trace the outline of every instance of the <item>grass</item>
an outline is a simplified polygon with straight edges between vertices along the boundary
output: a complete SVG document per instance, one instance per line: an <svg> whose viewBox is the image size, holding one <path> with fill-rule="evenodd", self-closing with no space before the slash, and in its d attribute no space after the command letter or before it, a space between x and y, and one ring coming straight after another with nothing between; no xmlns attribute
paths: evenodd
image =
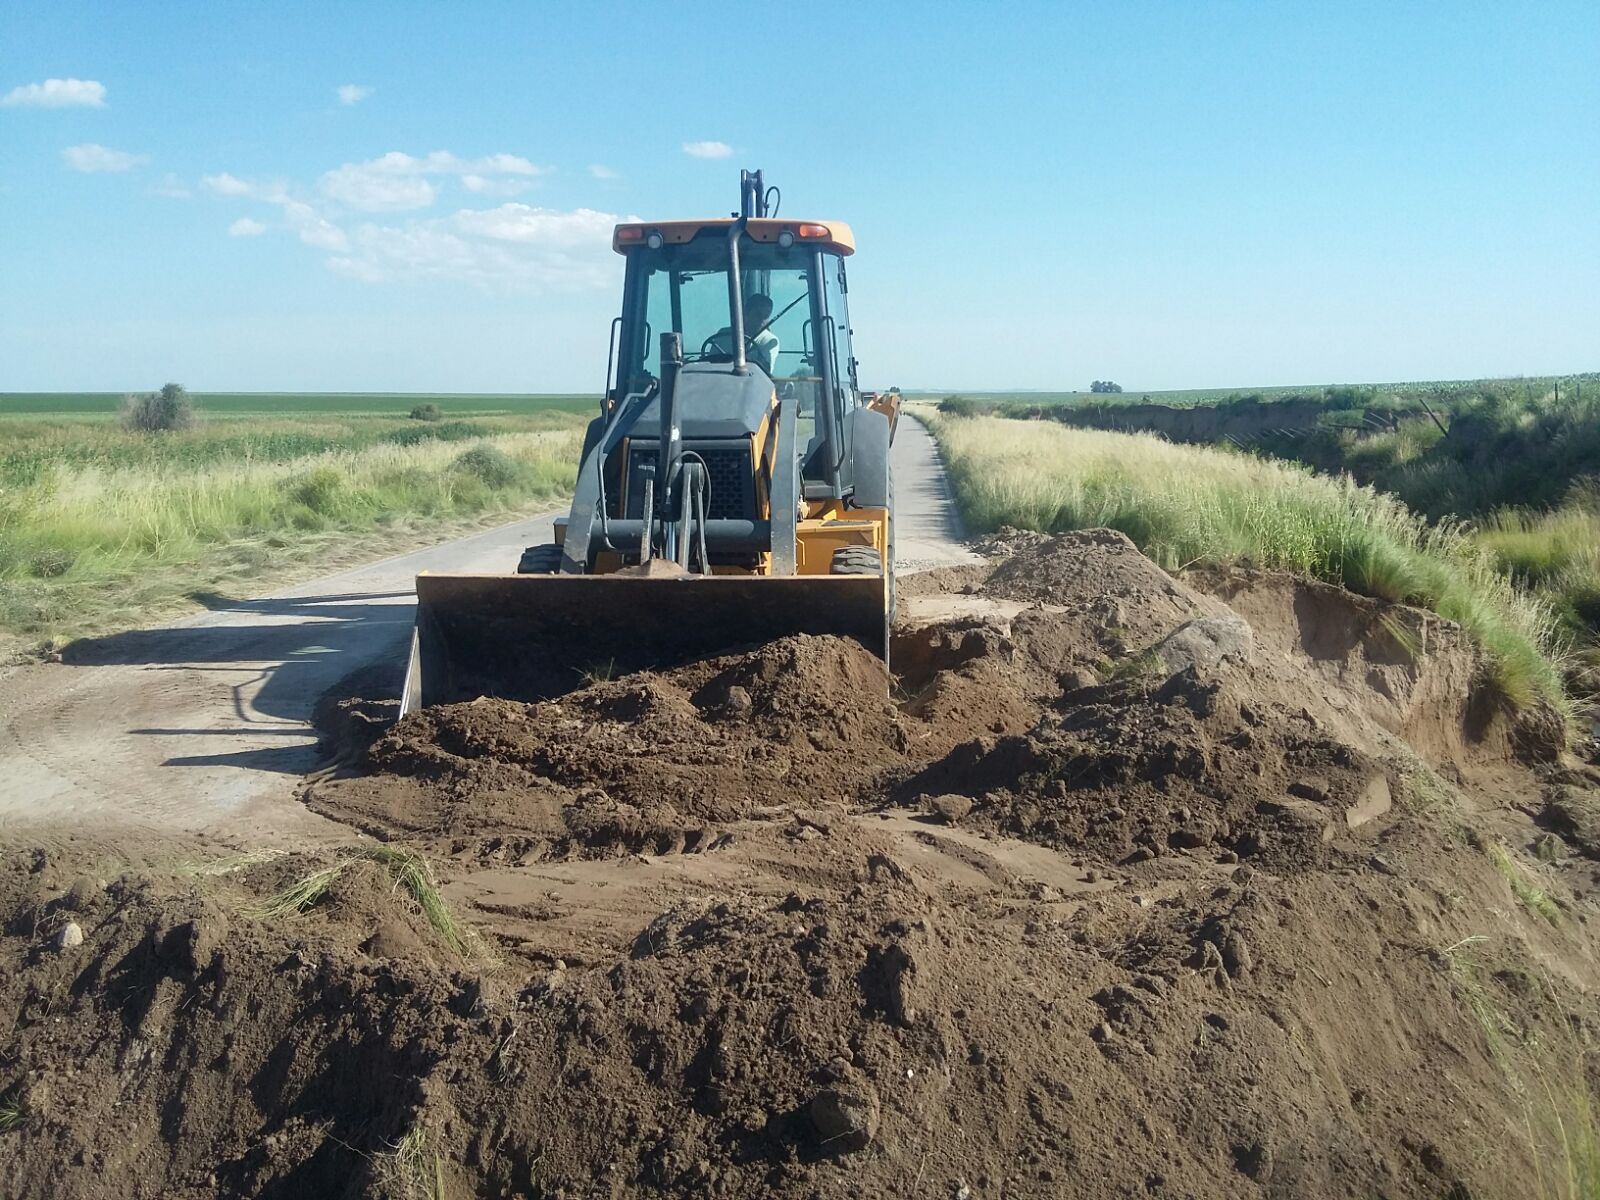
<svg viewBox="0 0 1600 1200"><path fill-rule="evenodd" d="M571 492L584 418L562 408L549 406L519 415L481 415L472 420L411 421L402 412L383 415L302 413L275 418L206 419L189 431L142 434L123 431L107 415L92 419L0 417L0 633L38 640L139 622L188 593L240 582L254 590L292 564L341 546L382 545L488 515L522 512Z"/></svg>
<svg viewBox="0 0 1600 1200"><path fill-rule="evenodd" d="M1363 407L1416 411L1424 400L1436 409L1448 410L1487 390L1528 397L1560 388L1563 395L1600 393L1600 373L1591 372L1575 375L1446 381L1410 381L1402 383L1282 385L1236 388L1145 390L1130 388L1121 393L1093 393L1088 390L1034 391L963 391L957 398L985 410L1015 413L1019 410L1145 404L1184 408L1275 403L1310 400L1324 404L1331 411ZM948 392L906 391L907 399L936 400L951 398Z"/></svg>
<svg viewBox="0 0 1600 1200"><path fill-rule="evenodd" d="M1600 1130L1587 1087L1586 1060L1592 1051L1576 1031L1577 1024L1562 1005L1549 981L1516 969L1495 971L1482 955L1489 939L1480 934L1466 937L1439 952L1448 968L1452 988L1484 1034L1486 1046L1522 1105L1526 1143L1537 1174L1527 1194L1543 1200L1600 1200ZM1545 1010L1544 1033L1515 1020L1495 995L1494 980L1503 975L1516 974L1532 984L1527 990ZM1547 1177L1543 1165L1554 1160L1558 1170Z"/></svg>
<svg viewBox="0 0 1600 1200"><path fill-rule="evenodd" d="M382 845L358 849L329 866L310 873L270 897L256 909L255 915L269 919L282 918L300 914L317 905L348 870L364 863L376 864L390 876L396 889L406 894L416 905L439 939L458 953L466 955L468 951L467 936L441 895L431 868L421 855L404 847Z"/></svg>
<svg viewBox="0 0 1600 1200"><path fill-rule="evenodd" d="M0 1102L0 1133L10 1132L22 1127L27 1121L29 1114L26 1104L18 1098Z"/></svg>
<svg viewBox="0 0 1600 1200"><path fill-rule="evenodd" d="M1495 842L1488 847L1489 857L1497 872L1505 879L1518 902L1553 926L1559 927L1561 923L1560 909L1544 890L1536 884L1525 869L1515 861L1505 846Z"/></svg>
<svg viewBox="0 0 1600 1200"><path fill-rule="evenodd" d="M1600 487L1594 484L1573 488L1565 505L1552 511L1540 512L1523 509L1500 509L1480 525L1475 540L1518 585L1543 598L1581 648L1579 656L1594 676L1594 686L1600 686Z"/></svg>
<svg viewBox="0 0 1600 1200"><path fill-rule="evenodd" d="M1344 478L1321 476L1303 467L1218 448L1178 446L1149 435L1071 429L1050 422L935 416L929 421L942 449L959 505L973 530L988 531L1007 525L1047 532L1108 526L1126 533L1147 555L1169 571L1197 563L1250 562L1262 567L1304 573L1372 597L1424 607L1462 625L1484 652L1488 680L1508 704L1517 709L1547 702L1565 714L1569 708L1558 657L1565 651L1556 619L1543 599L1518 590L1458 525L1430 525L1393 498Z"/></svg>
<svg viewBox="0 0 1600 1200"><path fill-rule="evenodd" d="M412 1127L387 1154L378 1156L378 1174L382 1183L402 1197L416 1197L422 1200L445 1200L445 1190L442 1157L432 1145L427 1130L419 1124Z"/></svg>

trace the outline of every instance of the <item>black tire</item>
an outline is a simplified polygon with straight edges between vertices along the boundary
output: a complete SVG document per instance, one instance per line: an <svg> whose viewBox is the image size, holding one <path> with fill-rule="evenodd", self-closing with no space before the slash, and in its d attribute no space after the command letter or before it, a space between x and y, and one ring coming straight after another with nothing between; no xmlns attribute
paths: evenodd
<svg viewBox="0 0 1600 1200"><path fill-rule="evenodd" d="M517 567L517 574L530 574L545 575L556 574L560 572L563 551L559 545L550 544L529 547L525 550Z"/></svg>
<svg viewBox="0 0 1600 1200"><path fill-rule="evenodd" d="M834 550L830 563L830 574L835 575L870 576L882 576L884 572L882 556L876 548L865 546L847 546Z"/></svg>

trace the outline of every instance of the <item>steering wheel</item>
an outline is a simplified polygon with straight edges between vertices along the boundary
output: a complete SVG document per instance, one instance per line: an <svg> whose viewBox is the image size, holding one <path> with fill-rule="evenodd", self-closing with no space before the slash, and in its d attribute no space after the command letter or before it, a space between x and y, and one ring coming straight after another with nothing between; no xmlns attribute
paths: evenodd
<svg viewBox="0 0 1600 1200"><path fill-rule="evenodd" d="M721 346L718 341L720 332L706 338L702 344L699 353L695 358L696 361L723 362L733 362L733 354ZM747 336L744 340L748 349L754 347L755 343L753 339Z"/></svg>

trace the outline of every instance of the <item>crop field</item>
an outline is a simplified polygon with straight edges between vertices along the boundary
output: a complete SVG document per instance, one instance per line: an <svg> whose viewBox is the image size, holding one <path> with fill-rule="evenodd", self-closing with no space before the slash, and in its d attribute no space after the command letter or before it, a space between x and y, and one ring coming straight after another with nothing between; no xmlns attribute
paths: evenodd
<svg viewBox="0 0 1600 1200"><path fill-rule="evenodd" d="M140 622L182 607L192 593L232 589L265 590L314 560L325 564L359 547L371 556L444 539L471 526L552 503L570 490L582 428L594 400L581 396L198 395L196 420L190 428L154 433L130 431L116 419L118 397L82 394L0 396L0 637L24 646ZM408 415L424 403L435 406L424 421Z"/></svg>

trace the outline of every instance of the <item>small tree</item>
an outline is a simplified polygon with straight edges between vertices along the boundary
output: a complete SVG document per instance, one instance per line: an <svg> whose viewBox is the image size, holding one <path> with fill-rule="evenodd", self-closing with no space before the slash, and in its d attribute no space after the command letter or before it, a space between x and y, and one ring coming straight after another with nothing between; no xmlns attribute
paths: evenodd
<svg viewBox="0 0 1600 1200"><path fill-rule="evenodd" d="M1090 390L1093 393L1120 393L1124 390L1120 385L1108 380L1096 380L1092 382Z"/></svg>
<svg viewBox="0 0 1600 1200"><path fill-rule="evenodd" d="M192 400L182 385L168 382L157 393L131 394L123 399L121 411L121 421L124 428L136 432L158 432L184 430L192 427L195 421L195 412Z"/></svg>
<svg viewBox="0 0 1600 1200"><path fill-rule="evenodd" d="M436 403L427 402L416 406L410 411L409 419L428 422L436 422L442 419L442 412Z"/></svg>

